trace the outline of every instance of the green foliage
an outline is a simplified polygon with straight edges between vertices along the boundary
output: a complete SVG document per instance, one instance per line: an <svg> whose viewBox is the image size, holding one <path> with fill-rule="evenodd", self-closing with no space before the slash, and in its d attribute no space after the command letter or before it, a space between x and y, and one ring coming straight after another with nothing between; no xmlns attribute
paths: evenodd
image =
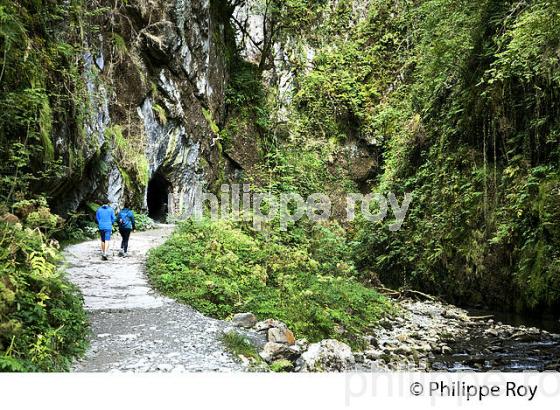
<svg viewBox="0 0 560 410"><path fill-rule="evenodd" d="M332 270L333 266L344 263L317 251L321 241L320 237L315 238L314 247L318 259L314 258L304 239L297 243L297 238L286 234L260 234L224 221L213 222L208 220L198 222L188 221L180 225L170 240L150 253L148 264L149 277L159 290L186 303L203 312L218 318L226 318L238 312L251 311L261 319L272 317L285 321L298 337L305 336L313 341L333 337L344 340L356 346L362 342L358 336L368 330L390 305L374 291L361 285L347 273L351 269L342 267Z"/></svg>
<svg viewBox="0 0 560 410"><path fill-rule="evenodd" d="M274 372L284 372L292 370L294 366L292 362L286 359L279 359L270 364L270 370Z"/></svg>
<svg viewBox="0 0 560 410"><path fill-rule="evenodd" d="M35 3L3 0L0 4L0 56L2 60L0 72L0 173L2 180L0 187L0 199L11 202L17 193L37 192L48 193L55 191L63 177L72 171L80 171L83 164L70 162L74 154L82 148L77 138L67 157L57 157L52 135L56 133L62 133L61 128L75 130L76 137L80 136L78 124L75 117L79 118L84 107L84 85L79 69L79 53L77 28L83 15L82 2L67 2L61 5L54 2ZM62 35L58 29L63 21L67 30Z"/></svg>
<svg viewBox="0 0 560 410"><path fill-rule="evenodd" d="M276 17L281 27L279 37L288 45L290 68L295 88L288 107L282 106L286 101L279 103L278 91L265 87L269 118L266 127L267 142L264 160L252 168L248 179L256 186L274 192L297 192L305 196L315 192L329 192L337 209L343 208L344 196L347 191L357 192L357 185L348 175L353 164L347 159L347 142L364 144L374 147L379 146L384 142L389 120L389 110L384 110L383 94L392 84L401 64L407 55L406 40L390 33L406 29L408 21L396 11L399 7L395 2L378 0L372 3L370 16L356 26L351 27L354 37L350 37L348 26L354 18L353 6L351 1L329 2L299 1L277 4ZM313 61L309 62L309 44L316 52ZM386 70L387 75L378 75Z"/></svg>
<svg viewBox="0 0 560 410"><path fill-rule="evenodd" d="M413 200L401 232L391 233L384 224L356 223L351 249L364 282L378 277L392 286L412 286L443 295L457 302L524 308L554 307L560 303L558 233L555 228L558 215L558 167L560 159L559 81L560 3L541 0L527 3L519 0L470 2L465 0L432 0L412 1L372 0L363 16L358 19L353 1L323 2L296 0L288 2L267 2L269 27L276 39L287 46L294 88L286 124L275 124L275 90L264 87L270 118L261 134L268 137L264 160L252 168L248 178L257 189L273 192L327 192L332 196L357 188L336 164L340 150L347 141L362 141L379 157L379 174L369 187L379 192L412 193ZM230 100L250 106L262 105L255 76L263 66L241 71L229 92ZM300 226L294 229L294 237L314 236L314 232ZM312 62L308 61L310 45L314 50ZM239 133L249 129L240 125Z"/></svg>
<svg viewBox="0 0 560 410"><path fill-rule="evenodd" d="M213 118L212 113L208 110L204 108L202 110L205 118L212 132L217 135L221 133L219 127Z"/></svg>
<svg viewBox="0 0 560 410"><path fill-rule="evenodd" d="M260 177L265 185L267 190L278 193L283 192L296 192L303 196L316 192L322 192L326 182L338 182L334 175L325 173L326 162L324 158L329 151L330 146L314 147L308 146L303 150L295 144L288 143L275 148L266 157L266 162L258 168L253 177ZM261 174L256 174L258 170Z"/></svg>
<svg viewBox="0 0 560 410"><path fill-rule="evenodd" d="M145 231L156 228L156 224L148 215L141 213L137 214L135 214L135 222L136 230L141 231Z"/></svg>
<svg viewBox="0 0 560 410"><path fill-rule="evenodd" d="M554 307L560 300L560 277L558 273L560 240L555 224L560 211L557 205L560 121L557 102L560 89L558 79L559 6L557 2L486 1L477 3L455 0L426 0L417 5L407 4L399 12L415 25L393 35L407 39L410 49L402 68L409 67L409 73L384 98L381 114L389 121L379 122L379 115L373 118L373 126L385 130L384 162L378 185L382 190L412 193L414 198L402 231L392 234L379 224L363 224L356 240L355 254L361 268L377 272L382 280L397 285L411 285L445 295L459 302L491 304L516 308ZM391 71L382 71L378 75L390 75Z"/></svg>
<svg viewBox="0 0 560 410"><path fill-rule="evenodd" d="M241 355L258 363L262 362L257 350L246 337L239 333L235 331L231 331L223 334L221 340L225 347L229 351L235 355Z"/></svg>
<svg viewBox="0 0 560 410"><path fill-rule="evenodd" d="M402 4L384 0L376 0L371 6L369 16L353 29L351 41L345 36L334 37L332 42L319 49L313 61L314 69L303 74L294 100L303 116L305 133L326 138L336 138L342 141L353 135L357 135L370 141L374 144L380 144L384 137L384 130L373 126L377 122L376 117L386 90L390 88L408 53L406 37L397 34L406 29L410 22L405 14L401 13ZM328 19L319 30L330 31L334 22ZM346 12L339 16L340 9L334 13L338 18L349 17ZM340 4L340 8L348 9L347 5Z"/></svg>
<svg viewBox="0 0 560 410"><path fill-rule="evenodd" d="M156 115L160 123L165 126L167 123L167 115L165 109L158 104L153 104L152 108Z"/></svg>
<svg viewBox="0 0 560 410"><path fill-rule="evenodd" d="M232 75L226 90L226 104L232 107L256 107L263 102L265 97L260 75L256 66L240 58L236 58L232 63L231 69Z"/></svg>
<svg viewBox="0 0 560 410"><path fill-rule="evenodd" d="M228 143L239 133L247 132L248 127L254 133L256 138L260 139L261 143L265 143L267 138L266 133L269 127L270 114L266 99L266 92L262 84L260 73L257 66L244 60L239 57L235 57L231 64L230 70L232 74L227 86L225 93L225 103L228 111L229 117L228 123L221 134L217 125L208 113L204 113L207 120L216 134L220 133L225 142Z"/></svg>
<svg viewBox="0 0 560 410"><path fill-rule="evenodd" d="M112 35L112 39L114 47L117 53L119 58L123 59L128 53L128 48L126 44L126 42L122 36L117 33L113 32Z"/></svg>
<svg viewBox="0 0 560 410"><path fill-rule="evenodd" d="M232 144L235 140L240 141L250 141L250 147L244 147L240 149L254 149L260 154L270 143L269 139L270 123L270 111L266 97L266 92L262 82L260 73L257 66L246 61L236 55L230 64L231 77L225 91L225 101L227 113L227 120L221 130L209 111L203 111L205 117L213 132L221 138L225 152L232 148Z"/></svg>
<svg viewBox="0 0 560 410"><path fill-rule="evenodd" d="M143 144L139 141L137 136L127 135L126 138L122 127L118 125L113 125L105 130L105 134L107 138L113 141L115 159L127 190L131 192L136 192L139 196L148 185L148 163L143 148ZM157 107L162 110L160 106L154 105Z"/></svg>
<svg viewBox="0 0 560 410"><path fill-rule="evenodd" d="M89 214L85 212L69 212L68 216L63 222L61 229L57 231L52 235L64 245L75 243L86 240L96 238L98 235L98 225L92 220L92 216L98 208L95 205L95 210Z"/></svg>
<svg viewBox="0 0 560 410"><path fill-rule="evenodd" d="M87 324L85 314L83 310L81 297L76 289L64 279L63 274L57 269L58 251L39 229L23 228L21 224L0 222L0 371L59 371L67 369L72 358L84 352ZM28 217L33 217L33 211Z"/></svg>

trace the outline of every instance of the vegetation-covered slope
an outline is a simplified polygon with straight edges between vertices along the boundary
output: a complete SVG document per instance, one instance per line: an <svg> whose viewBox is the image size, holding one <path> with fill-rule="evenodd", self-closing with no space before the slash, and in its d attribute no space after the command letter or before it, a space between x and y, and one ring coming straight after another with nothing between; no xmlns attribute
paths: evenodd
<svg viewBox="0 0 560 410"><path fill-rule="evenodd" d="M275 4L280 8L278 38L285 48L294 78L287 125L273 121L271 128L276 144L266 168L274 181L290 181L289 189L320 188L334 191L328 180L337 175L338 152L353 139L365 144L378 163L367 181L355 179L350 172L335 181L348 188L356 181L361 189L397 193L411 192L414 199L402 229L395 234L380 224L360 224L355 240L355 259L366 280L373 275L392 286L406 285L437 293L457 302L522 309L556 307L560 300L559 173L559 90L560 3L544 1L525 2L513 0L472 2L457 0L396 1L390 0L322 2L300 0ZM358 158L350 158L351 164L362 161ZM362 16L358 18L355 10L361 8Z"/></svg>
<svg viewBox="0 0 560 410"><path fill-rule="evenodd" d="M85 149L83 135L76 132L76 124L82 117L85 103L76 50L72 41L78 38L81 10L73 1L61 7L52 2L22 2L0 1L0 133L0 371L60 371L68 368L71 359L82 352L85 344L86 320L80 293L65 280L57 265L59 261L58 244L50 239L55 232L61 233L63 220L51 213L43 194L56 196L58 190L68 183L67 177L72 173L81 173L85 166L82 155ZM68 136L67 152L56 157L53 134ZM71 164L66 173L63 163ZM59 35L65 25L64 35Z"/></svg>
<svg viewBox="0 0 560 410"><path fill-rule="evenodd" d="M399 26L394 53L407 56L397 76L393 90L384 94L374 112L373 121L383 140L383 166L377 185L379 189L413 193L414 201L404 229L395 235L377 227L365 226L359 238L358 256L361 266L374 268L385 281L409 284L465 302L514 307L557 306L560 300L560 210L559 147L560 137L559 96L560 4L556 2L483 1L473 2L432 0L416 4L380 2L380 10L387 9L407 24Z"/></svg>
<svg viewBox="0 0 560 410"><path fill-rule="evenodd" d="M55 242L48 240L47 231L56 225L57 220L44 205L37 208L29 201L27 209L19 208L25 215L25 228L15 215L0 219L0 371L61 371L69 368L71 359L84 352L87 322L82 305L82 299L77 289L66 281L63 274L58 268L59 258L58 247Z"/></svg>
<svg viewBox="0 0 560 410"><path fill-rule="evenodd" d="M364 342L359 336L367 332L390 307L389 302L373 290L359 283L354 276L356 271L351 262L347 260L348 245L336 226L316 226L305 233L297 229L290 234L275 233L270 235L257 232L243 224L221 221L203 220L199 222L189 221L181 224L170 240L152 252L147 266L150 277L159 290L176 298L211 316L226 319L235 313L251 311L260 319L275 318L286 322L298 337L306 337L312 341L333 338L344 340L355 346L362 346Z"/></svg>
<svg viewBox="0 0 560 410"><path fill-rule="evenodd" d="M79 349L83 328L78 296L53 269L56 251L48 242L52 235L68 240L68 231L79 233L72 210L108 195L109 187L127 191L138 206L144 201L150 171L170 178L176 192L187 192L190 187L177 186L202 179L216 191L221 182L251 182L256 190L275 192L327 192L333 200L337 219L348 191L412 192L413 200L401 231L391 233L384 224L360 222L329 230L329 241L319 244L344 243L323 261L309 247L316 229L303 222L287 238L271 230L273 241L227 224L186 225L153 261L160 287L219 317L242 308L278 316L312 338L332 335L338 325L358 334L378 312L351 309L356 318L346 316L344 304L376 299L376 295L354 281L414 287L442 295L451 301L520 309L552 309L560 302L560 147L559 93L560 5L557 1L481 0L288 0L214 1L198 16L182 2L159 7L152 2L95 2L89 10L83 1L0 1L0 224L4 250L0 257L0 347L5 368L58 369ZM185 273L202 263L202 255L177 251L175 244L194 239L198 230L206 235L196 249L203 253L215 241L225 249L238 237L256 251L254 260L235 247L219 267L234 269L229 282L224 279L221 296ZM299 321L293 312L278 305L291 286L318 293L318 304L334 305L331 316ZM229 301L238 276L247 272L252 284L255 265L272 278L287 277L287 283L269 288L270 307L253 299L250 289L234 290L245 297ZM243 19L233 8L251 3L250 13L264 14L261 39L252 43L258 54L247 54ZM282 259L273 270L268 264L280 252L305 259L297 269ZM194 51L189 64L177 50L187 41ZM221 273L206 265L204 272L212 283ZM295 307L305 301L298 292L287 297ZM146 127L155 141L151 154L146 148ZM64 210L64 221L49 212L47 205ZM336 299L335 287L349 289L348 298ZM337 262L352 267L341 274ZM325 286L333 277L345 283ZM164 276L168 264L176 277ZM110 168L117 173L110 184ZM237 32L237 49L232 43Z"/></svg>

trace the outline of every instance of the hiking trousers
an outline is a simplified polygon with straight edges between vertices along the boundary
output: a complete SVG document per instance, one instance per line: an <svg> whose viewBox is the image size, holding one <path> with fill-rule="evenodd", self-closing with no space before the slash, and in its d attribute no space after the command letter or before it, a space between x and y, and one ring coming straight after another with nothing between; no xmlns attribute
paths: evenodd
<svg viewBox="0 0 560 410"><path fill-rule="evenodd" d="M128 245L131 232L131 229L119 228L119 232L120 232L122 238L121 247L126 254L128 250Z"/></svg>

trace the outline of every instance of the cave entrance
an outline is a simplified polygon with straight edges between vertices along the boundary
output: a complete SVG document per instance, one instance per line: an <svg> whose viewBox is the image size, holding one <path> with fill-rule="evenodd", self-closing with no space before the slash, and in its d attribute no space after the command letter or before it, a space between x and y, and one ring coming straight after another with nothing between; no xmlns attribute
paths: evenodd
<svg viewBox="0 0 560 410"><path fill-rule="evenodd" d="M147 203L149 216L153 219L160 222L165 222L168 211L168 198L170 191L171 185L169 182L161 172L157 171L149 181L147 191Z"/></svg>

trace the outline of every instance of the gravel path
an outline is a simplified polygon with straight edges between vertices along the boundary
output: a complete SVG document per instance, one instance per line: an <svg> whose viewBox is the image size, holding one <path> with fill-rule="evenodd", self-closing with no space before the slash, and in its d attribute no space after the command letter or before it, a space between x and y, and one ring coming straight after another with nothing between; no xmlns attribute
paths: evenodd
<svg viewBox="0 0 560 410"><path fill-rule="evenodd" d="M150 372L241 371L245 368L226 351L219 340L221 333L229 327L228 323L209 318L190 308L158 294L149 286L144 270L147 251L162 243L173 230L173 226L161 225L156 230L131 234L129 258L119 258L116 253L107 261L101 261L98 241L90 241L67 247L64 253L67 263L68 278L82 290L91 325L90 347L84 358L74 364L73 370L80 372ZM117 235L112 245L115 249L120 239Z"/></svg>

